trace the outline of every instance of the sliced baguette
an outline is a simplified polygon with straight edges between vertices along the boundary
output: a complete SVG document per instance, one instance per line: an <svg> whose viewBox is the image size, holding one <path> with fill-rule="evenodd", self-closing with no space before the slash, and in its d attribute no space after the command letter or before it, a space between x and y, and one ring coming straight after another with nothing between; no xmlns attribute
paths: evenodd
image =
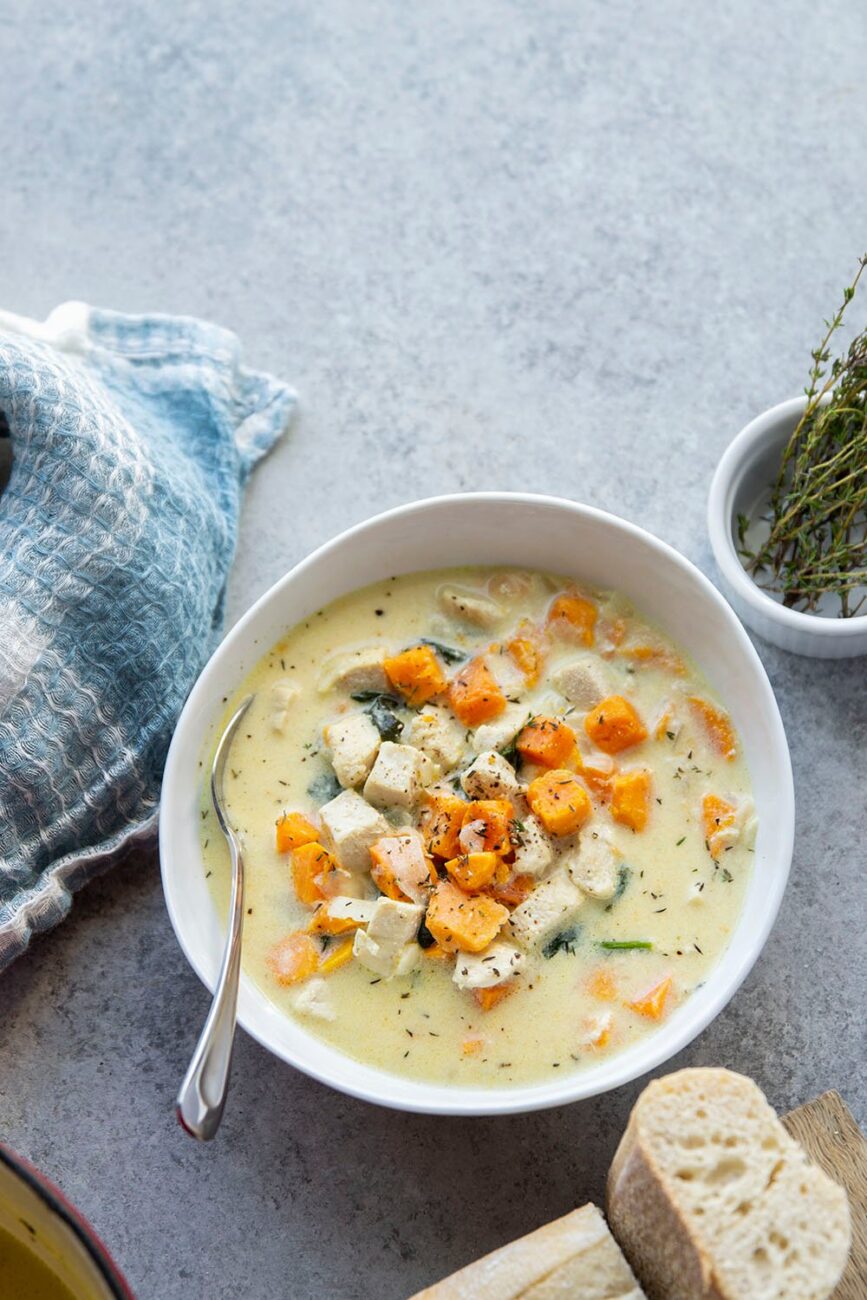
<svg viewBox="0 0 867 1300"><path fill-rule="evenodd" d="M430 1288L418 1293L410 1300L574 1300L644 1300L643 1295L598 1209L590 1203L482 1258Z"/></svg>
<svg viewBox="0 0 867 1300"><path fill-rule="evenodd" d="M724 1069L687 1069L652 1082L638 1098L608 1175L606 1212L613 1232L650 1300L822 1300L830 1294L845 1268L850 1242L849 1206L845 1191L814 1166L784 1128L754 1082Z"/></svg>

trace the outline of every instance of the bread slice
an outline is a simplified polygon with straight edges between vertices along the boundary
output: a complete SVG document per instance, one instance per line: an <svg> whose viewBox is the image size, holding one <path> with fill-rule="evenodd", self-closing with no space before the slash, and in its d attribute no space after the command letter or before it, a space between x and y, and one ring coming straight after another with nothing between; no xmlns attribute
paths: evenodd
<svg viewBox="0 0 867 1300"><path fill-rule="evenodd" d="M432 1287L419 1293L410 1300L576 1300L645 1300L599 1209L591 1204L586 1205L486 1256Z"/></svg>
<svg viewBox="0 0 867 1300"><path fill-rule="evenodd" d="M609 1171L606 1206L611 1229L651 1300L821 1300L832 1292L845 1266L851 1240L847 1194L812 1163L785 1130L757 1086L749 1079L724 1069L687 1069L652 1082L638 1099Z"/></svg>

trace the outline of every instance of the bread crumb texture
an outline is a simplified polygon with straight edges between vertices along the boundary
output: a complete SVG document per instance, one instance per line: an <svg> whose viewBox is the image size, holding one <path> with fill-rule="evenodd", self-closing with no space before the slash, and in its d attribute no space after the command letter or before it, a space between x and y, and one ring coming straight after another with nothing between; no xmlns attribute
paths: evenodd
<svg viewBox="0 0 867 1300"><path fill-rule="evenodd" d="M687 1069L650 1083L636 1104L610 1170L607 1191L608 1217L613 1232L650 1300L821 1300L831 1294L845 1267L850 1244L850 1216L846 1192L809 1161L801 1147L788 1134L754 1082L726 1069Z"/></svg>

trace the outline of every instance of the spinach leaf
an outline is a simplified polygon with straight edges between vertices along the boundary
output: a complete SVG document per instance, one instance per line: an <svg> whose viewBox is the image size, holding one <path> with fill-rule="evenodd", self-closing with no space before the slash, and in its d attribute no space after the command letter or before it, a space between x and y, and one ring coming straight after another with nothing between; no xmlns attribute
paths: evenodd
<svg viewBox="0 0 867 1300"><path fill-rule="evenodd" d="M417 942L422 949L428 949L434 945L436 941L434 937L429 930L424 920L422 920L417 935Z"/></svg>
<svg viewBox="0 0 867 1300"><path fill-rule="evenodd" d="M368 714L384 740L395 741L403 731L404 725L389 708L386 703L392 697L382 696L373 700L364 712Z"/></svg>
<svg viewBox="0 0 867 1300"><path fill-rule="evenodd" d="M312 780L307 788L307 792L320 806L340 794L343 788L331 769L323 772Z"/></svg>
<svg viewBox="0 0 867 1300"><path fill-rule="evenodd" d="M357 702L366 703L380 701L385 705L393 708L398 707L402 704L400 698L392 694L370 689L368 690L362 690L352 693L350 698Z"/></svg>
<svg viewBox="0 0 867 1300"><path fill-rule="evenodd" d="M542 949L543 956L547 959L554 957L558 952L562 951L570 955L575 953L581 933L582 926L574 926L554 936Z"/></svg>
<svg viewBox="0 0 867 1300"><path fill-rule="evenodd" d="M429 638L422 638L421 643L430 647L443 659L446 664L452 665L463 662L469 657L468 653L453 647Z"/></svg>
<svg viewBox="0 0 867 1300"><path fill-rule="evenodd" d="M623 895L628 885L632 875L632 870L627 864L623 863L618 867L618 880L615 892L605 909L606 912L610 911Z"/></svg>

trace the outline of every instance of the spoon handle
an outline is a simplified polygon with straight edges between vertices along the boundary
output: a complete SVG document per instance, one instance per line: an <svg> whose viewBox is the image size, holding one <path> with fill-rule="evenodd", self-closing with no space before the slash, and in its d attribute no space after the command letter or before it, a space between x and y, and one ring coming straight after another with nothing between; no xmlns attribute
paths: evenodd
<svg viewBox="0 0 867 1300"><path fill-rule="evenodd" d="M225 815L222 786L222 775L234 731L252 701L247 699L230 722L219 744L212 769L212 795L219 823L229 846L231 862L231 888L229 929L212 1004L176 1100L176 1111L179 1122L190 1135L203 1141L213 1138L220 1124L227 1095L234 1037L240 968L242 928L244 909L244 862L240 844Z"/></svg>

